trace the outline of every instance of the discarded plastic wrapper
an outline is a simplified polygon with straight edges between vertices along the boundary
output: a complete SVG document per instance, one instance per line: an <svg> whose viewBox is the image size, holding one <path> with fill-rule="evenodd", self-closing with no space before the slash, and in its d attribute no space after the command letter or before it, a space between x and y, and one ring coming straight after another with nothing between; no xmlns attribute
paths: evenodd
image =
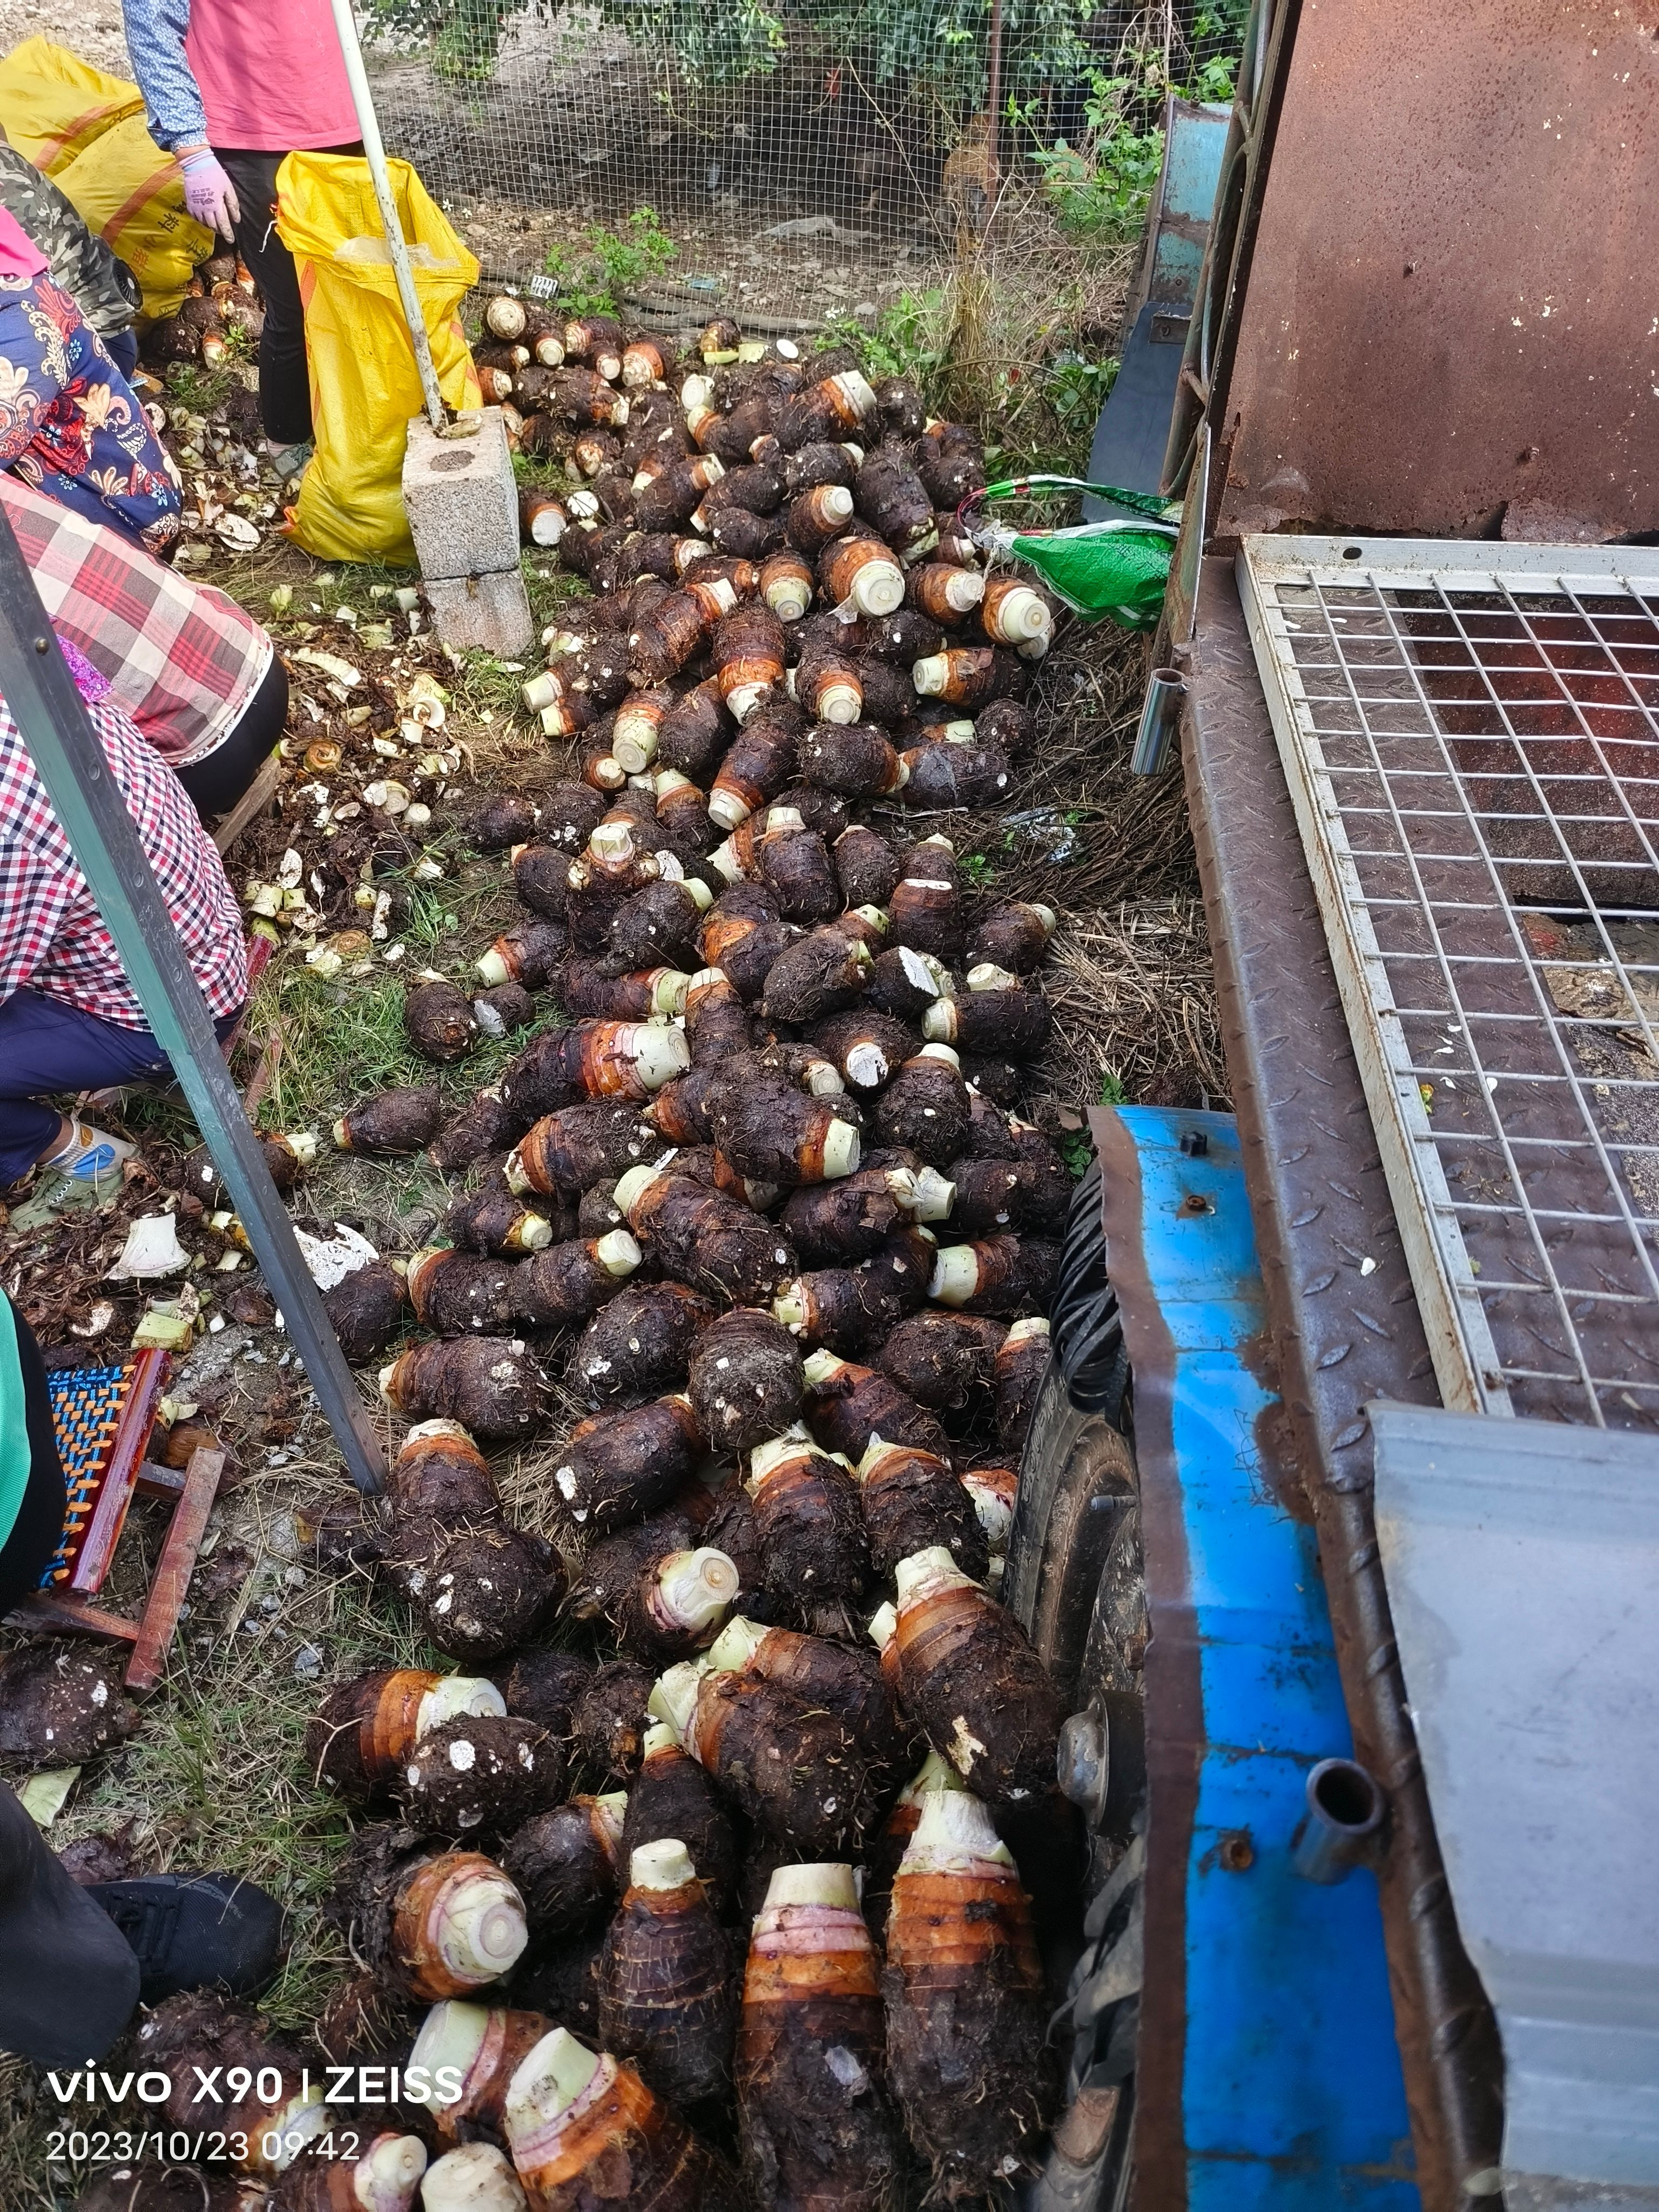
<svg viewBox="0 0 1659 2212"><path fill-rule="evenodd" d="M1179 522L1179 502L1061 476L1041 473L992 484L963 503L963 517L975 543L988 554L1010 556L1030 566L1068 606L1087 618L1105 615L1127 629L1155 629L1160 616ZM1071 490L1095 494L1148 518L1145 520L1109 520L1052 531L1024 532L967 511L982 501L1028 496L1037 491Z"/></svg>

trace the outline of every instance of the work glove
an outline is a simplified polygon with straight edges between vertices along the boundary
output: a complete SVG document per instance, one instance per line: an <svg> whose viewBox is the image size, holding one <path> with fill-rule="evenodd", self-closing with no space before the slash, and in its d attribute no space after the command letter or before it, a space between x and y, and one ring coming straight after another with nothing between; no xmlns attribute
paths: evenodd
<svg viewBox="0 0 1659 2212"><path fill-rule="evenodd" d="M198 222L213 229L228 242L234 240L234 225L240 221L240 210L232 181L210 148L205 143L176 149L185 179L185 200L187 212Z"/></svg>

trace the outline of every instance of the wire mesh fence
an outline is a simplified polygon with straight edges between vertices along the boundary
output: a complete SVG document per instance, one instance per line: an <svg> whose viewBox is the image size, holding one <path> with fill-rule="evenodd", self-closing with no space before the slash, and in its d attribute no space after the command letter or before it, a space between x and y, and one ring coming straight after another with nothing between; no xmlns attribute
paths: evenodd
<svg viewBox="0 0 1659 2212"><path fill-rule="evenodd" d="M362 26L385 137L453 211L492 281L604 295L660 326L690 325L717 306L758 330L800 330L846 313L871 323L970 272L965 296L1011 291L1037 317L1045 301L1089 336L1091 307L1120 285L1159 155L1162 100L1170 88L1227 96L1244 0L1134 7L1090 0L810 0L774 15L764 0L368 0Z"/></svg>

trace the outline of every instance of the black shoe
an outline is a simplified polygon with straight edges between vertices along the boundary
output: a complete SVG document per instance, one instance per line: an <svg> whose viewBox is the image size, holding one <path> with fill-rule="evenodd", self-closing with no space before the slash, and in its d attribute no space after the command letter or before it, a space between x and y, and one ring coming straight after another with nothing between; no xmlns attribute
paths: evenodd
<svg viewBox="0 0 1659 2212"><path fill-rule="evenodd" d="M276 1900L258 1887L229 1875L158 1875L88 1887L86 1893L103 1908L134 1950L141 1968L140 2002L151 2005L182 1990L212 1987L238 1996L256 1996L274 1979L284 1948L283 1914Z"/></svg>

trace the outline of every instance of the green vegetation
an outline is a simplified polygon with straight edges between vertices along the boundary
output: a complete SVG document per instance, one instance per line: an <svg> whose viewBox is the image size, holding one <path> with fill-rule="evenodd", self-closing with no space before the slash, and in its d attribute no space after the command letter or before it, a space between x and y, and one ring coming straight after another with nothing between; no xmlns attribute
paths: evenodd
<svg viewBox="0 0 1659 2212"><path fill-rule="evenodd" d="M623 297L665 270L678 251L652 207L642 204L629 216L621 232L594 222L586 227L579 246L554 245L544 259L544 271L558 283L561 307L575 313L615 313Z"/></svg>

